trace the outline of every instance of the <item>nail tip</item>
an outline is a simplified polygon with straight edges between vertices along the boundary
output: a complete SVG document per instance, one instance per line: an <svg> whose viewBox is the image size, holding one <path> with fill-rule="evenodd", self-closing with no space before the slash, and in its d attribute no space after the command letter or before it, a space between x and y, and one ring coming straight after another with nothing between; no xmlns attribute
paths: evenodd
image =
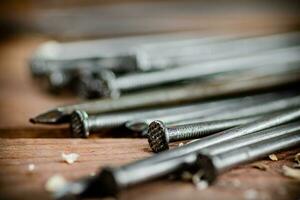
<svg viewBox="0 0 300 200"><path fill-rule="evenodd" d="M68 115L58 110L53 110L40 114L37 116L29 119L30 122L34 124L56 124L67 123L69 121L68 117L69 119Z"/></svg>
<svg viewBox="0 0 300 200"><path fill-rule="evenodd" d="M30 118L29 121L30 123L35 124L36 124L36 118Z"/></svg>

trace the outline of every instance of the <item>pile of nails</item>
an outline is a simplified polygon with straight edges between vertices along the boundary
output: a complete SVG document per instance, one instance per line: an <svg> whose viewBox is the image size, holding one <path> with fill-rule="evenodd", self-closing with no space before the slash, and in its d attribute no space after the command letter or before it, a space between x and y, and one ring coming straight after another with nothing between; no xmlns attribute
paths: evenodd
<svg viewBox="0 0 300 200"><path fill-rule="evenodd" d="M200 31L181 33L129 37L64 43L48 42L40 46L30 60L30 67L34 78L47 84L51 91L59 92L67 90L83 97L100 99L86 101L82 103L57 107L30 119L31 123L52 124L70 124L71 136L78 138L87 138L92 134L100 134L106 131L121 131L131 136L148 138L149 145L153 152L158 153L150 157L123 166L102 168L96 176L84 178L65 186L55 193L55 198L62 199L72 197L98 197L115 196L119 191L143 182L175 175L180 177L187 172L197 177L197 180L212 184L219 174L240 164L254 160L279 151L300 146L300 33L294 32L263 35L206 35ZM184 141L184 145L176 147L170 143Z"/></svg>

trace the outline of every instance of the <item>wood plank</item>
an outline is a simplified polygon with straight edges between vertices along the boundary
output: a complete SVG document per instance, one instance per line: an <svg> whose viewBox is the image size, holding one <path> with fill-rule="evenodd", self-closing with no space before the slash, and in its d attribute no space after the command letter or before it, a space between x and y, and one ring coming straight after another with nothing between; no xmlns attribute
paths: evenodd
<svg viewBox="0 0 300 200"><path fill-rule="evenodd" d="M60 174L68 180L74 180L83 176L87 176L98 171L100 167L108 165L117 166L149 156L153 153L149 151L146 139L42 139L0 139L0 165L1 169L0 174L0 196L9 199L31 199L32 195L39 198L50 198L49 194L45 191L44 186L48 178L56 174ZM254 168L249 165L241 166L222 175L214 185L206 190L198 191L191 183L182 181L166 180L155 181L130 188L119 195L119 199L193 199L197 198L206 199L240 199L244 197L249 189L257 195L257 199L293 199L300 196L300 183L285 177L281 174L281 167L285 164L291 165L293 161L293 157L295 153L300 151L299 148L278 155L279 161L272 161L267 158L258 162L262 162L271 168L266 171L262 171ZM63 162L61 156L62 152L69 153L71 152L80 154L79 160L72 165ZM33 173L29 173L27 168L29 164L33 164L37 167Z"/></svg>

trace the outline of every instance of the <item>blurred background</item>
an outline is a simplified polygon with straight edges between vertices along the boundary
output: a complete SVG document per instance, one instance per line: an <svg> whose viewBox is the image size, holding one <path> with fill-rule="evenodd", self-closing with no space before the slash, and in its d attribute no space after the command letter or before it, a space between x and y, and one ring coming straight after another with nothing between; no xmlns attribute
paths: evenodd
<svg viewBox="0 0 300 200"><path fill-rule="evenodd" d="M49 0L45 1L31 0L20 1L14 0L4 0L1 4L1 31L3 35L10 35L14 33L39 33L54 37L65 38L63 39L94 37L107 37L134 34L143 34L159 32L166 32L182 30L192 30L199 29L203 30L242 31L253 31L257 29L270 30L279 30L294 29L299 26L299 1L279 1L265 0L261 1L257 0L252 1L248 0L217 0L209 1L205 0L199 1L176 1L172 0L140 1L120 1L116 0L108 1L86 0L67 0L63 1Z"/></svg>
<svg viewBox="0 0 300 200"><path fill-rule="evenodd" d="M28 64L29 59L38 46L42 43L49 40L66 41L74 41L84 39L99 39L119 36L138 35L157 33L165 33L177 31L198 30L208 33L262 33L285 32L299 29L300 19L300 1L247 0L175 1L171 0L159 1L124 1L112 0L108 1L84 0L49 0L45 1L33 0L2 0L0 8L0 111L0 126L4 128L24 126L29 126L28 118L42 111L58 105L78 101L77 97L61 96L55 96L44 91L32 80Z"/></svg>

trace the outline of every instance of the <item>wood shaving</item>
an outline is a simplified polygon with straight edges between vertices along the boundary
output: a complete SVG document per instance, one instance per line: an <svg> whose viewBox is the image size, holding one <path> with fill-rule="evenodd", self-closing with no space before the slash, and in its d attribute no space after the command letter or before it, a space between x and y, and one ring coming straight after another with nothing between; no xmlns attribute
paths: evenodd
<svg viewBox="0 0 300 200"><path fill-rule="evenodd" d="M259 169L265 171L269 169L269 166L263 163L255 163L251 164L251 167Z"/></svg>
<svg viewBox="0 0 300 200"><path fill-rule="evenodd" d="M209 185L207 181L203 180L199 180L201 181L196 181L194 182L193 180L193 182L195 185L198 191L199 190L203 190L207 188L208 188Z"/></svg>
<svg viewBox="0 0 300 200"><path fill-rule="evenodd" d="M285 165L282 167L283 173L285 176L293 178L300 181L300 169L294 169Z"/></svg>
<svg viewBox="0 0 300 200"><path fill-rule="evenodd" d="M299 166L300 164L300 153L297 153L295 156L295 160Z"/></svg>
<svg viewBox="0 0 300 200"><path fill-rule="evenodd" d="M205 173L201 170L200 170L192 176L192 181L194 185L195 185L198 190L202 190L206 189L209 185L208 182L202 179L203 177L203 173Z"/></svg>
<svg viewBox="0 0 300 200"><path fill-rule="evenodd" d="M300 164L296 163L297 164L293 164L293 168L299 168L300 170Z"/></svg>
<svg viewBox="0 0 300 200"><path fill-rule="evenodd" d="M90 173L90 176L94 177L96 174L97 173L94 172Z"/></svg>
<svg viewBox="0 0 300 200"><path fill-rule="evenodd" d="M296 154L294 159L296 163L292 166L295 168L300 168L300 153L298 153Z"/></svg>
<svg viewBox="0 0 300 200"><path fill-rule="evenodd" d="M29 164L28 166L28 170L31 174L35 169L35 165L33 164Z"/></svg>
<svg viewBox="0 0 300 200"><path fill-rule="evenodd" d="M47 181L45 185L45 190L49 192L55 192L63 187L67 184L67 181L60 175L55 175L51 177L47 180Z"/></svg>
<svg viewBox="0 0 300 200"><path fill-rule="evenodd" d="M257 191L253 189L250 189L244 192L244 198L247 200L253 200L258 199L258 192Z"/></svg>
<svg viewBox="0 0 300 200"><path fill-rule="evenodd" d="M238 188L239 186L240 188L241 184L240 180L236 179L235 178L232 182L233 186Z"/></svg>
<svg viewBox="0 0 300 200"><path fill-rule="evenodd" d="M68 154L62 153L61 155L63 160L67 163L69 164L73 164L74 162L78 160L79 156L80 155L76 153L72 153Z"/></svg>
<svg viewBox="0 0 300 200"><path fill-rule="evenodd" d="M270 156L269 154L269 158L273 161L278 161L278 159L276 155L275 154L271 154Z"/></svg>

